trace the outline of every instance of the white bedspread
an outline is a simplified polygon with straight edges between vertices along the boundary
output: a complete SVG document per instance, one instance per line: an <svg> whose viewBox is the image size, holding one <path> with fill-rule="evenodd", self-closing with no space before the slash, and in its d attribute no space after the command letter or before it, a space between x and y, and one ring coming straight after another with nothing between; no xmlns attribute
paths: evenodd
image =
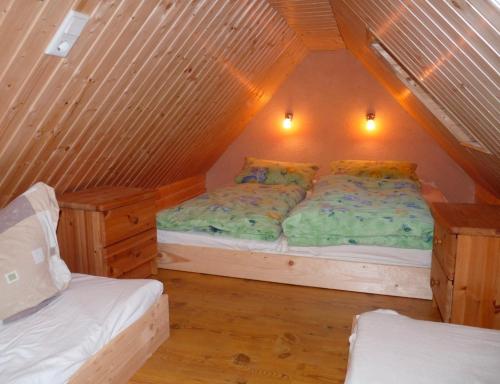
<svg viewBox="0 0 500 384"><path fill-rule="evenodd" d="M56 298L51 303L34 314L16 321L0 326L0 383L52 384L66 383L69 379L87 359L97 352L115 336L142 316L162 294L163 286L160 282L153 280L120 280L77 274L73 274L69 288Z"/></svg>
<svg viewBox="0 0 500 384"><path fill-rule="evenodd" d="M500 331L441 323L425 321L414 320L391 311L380 310L362 314L358 317L357 326L350 338L351 346L346 384L492 384L500 384Z"/></svg>

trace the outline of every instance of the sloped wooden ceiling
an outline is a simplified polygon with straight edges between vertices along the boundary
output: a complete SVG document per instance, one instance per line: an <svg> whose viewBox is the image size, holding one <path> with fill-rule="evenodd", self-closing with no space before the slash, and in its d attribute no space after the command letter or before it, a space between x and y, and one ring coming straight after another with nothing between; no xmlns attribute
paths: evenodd
<svg viewBox="0 0 500 384"><path fill-rule="evenodd" d="M496 196L500 198L500 145L499 62L498 49L500 41L498 31L500 15L498 2L490 0L473 1L463 0L422 1L374 0L330 0L341 33L347 47L390 91L393 95L477 182ZM375 54L370 46L374 40L378 40L415 81L419 83L450 118L480 143L480 150L473 149L461 142L407 89L383 60Z"/></svg>
<svg viewBox="0 0 500 384"><path fill-rule="evenodd" d="M265 0L240 1L216 0L180 1L154 0L54 0L46 1L24 0L1 0L0 9L0 206L38 180L51 184L60 192L101 185L123 185L155 187L206 171L307 52L302 40L271 5ZM76 44L66 58L45 55L44 50L70 8L92 16Z"/></svg>
<svg viewBox="0 0 500 384"><path fill-rule="evenodd" d="M269 0L270 4L285 18L287 22L296 32L301 38L306 46L311 50L333 50L345 47L337 26L329 0Z"/></svg>

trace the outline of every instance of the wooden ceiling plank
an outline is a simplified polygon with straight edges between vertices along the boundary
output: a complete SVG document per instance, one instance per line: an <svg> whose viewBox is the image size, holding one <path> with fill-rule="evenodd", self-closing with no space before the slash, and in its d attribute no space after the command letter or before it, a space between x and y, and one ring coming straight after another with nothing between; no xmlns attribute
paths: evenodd
<svg viewBox="0 0 500 384"><path fill-rule="evenodd" d="M137 88L128 104L130 107L118 111L111 123L111 127L106 134L106 139L100 141L105 143L105 150L97 153L101 158L105 153L105 161L97 165L98 172L93 171L88 172L90 178L85 181L86 185L91 186L94 179L106 175L108 167L107 164L113 161L116 152L122 149L123 145L122 141L129 135L133 134L135 125L142 117L150 112L148 105L152 101L164 82L163 77L167 77L172 76L172 70L178 62L183 60L177 48L185 39L184 31L186 31L191 24L190 20L196 15L195 8L195 4L183 3L179 11L179 15L173 22L169 28L163 45L159 48L161 53L156 63L153 68L148 68L148 75L142 84L138 83Z"/></svg>
<svg viewBox="0 0 500 384"><path fill-rule="evenodd" d="M80 164L73 173L67 177L67 181L60 187L64 190L69 189L74 190L89 187L93 178L98 176L103 170L110 152L117 143L116 138L125 121L129 120L141 104L148 91L152 88L163 73L161 68L166 68L169 61L173 60L169 50L173 44L169 39L173 31L187 23L188 18L192 17L189 5L183 2L182 6L170 7L167 11L159 29L160 35L151 39L151 47L147 47L150 53L145 55L145 59L141 61L134 59L133 77L122 92L107 109L106 113L101 119L95 130L100 133L100 139L97 144L92 146L87 143L86 150L81 155Z"/></svg>
<svg viewBox="0 0 500 384"><path fill-rule="evenodd" d="M460 81L456 79L449 79L440 66L437 70L427 77L424 83L428 85L427 89L431 93L439 100L460 100L460 103L442 103L450 114L467 126L485 124L484 118L486 118L492 128L497 126L493 121L494 117L484 108L481 112L482 107L481 100L474 103L470 103L466 96L461 92ZM409 20L404 19L404 13L400 12L397 15L406 22L402 23L393 23L398 32L395 35L388 31L379 39L391 48L398 47L395 51L400 58L407 58L403 61L414 74L416 78L420 77L423 71L422 66L429 65L437 60L437 57L429 57L425 51L417 48L420 57L425 57L427 64L424 64L403 45L398 42L398 38L401 36L405 37L407 41L423 41L426 37L411 35L407 35L407 29L402 25L412 25ZM377 20L371 18L378 13L372 11L369 15L364 12L365 7L360 7L357 12L364 13L364 18L371 19L372 23L377 24ZM445 80L452 84L457 84L455 90L447 89L445 85L449 84L445 82L437 74L443 75ZM383 20L391 15L388 14L381 14L379 20ZM498 151L498 147L493 146L491 151ZM468 113L459 113L464 110ZM483 140L486 142L492 142L489 140ZM478 138L482 138L480 134Z"/></svg>
<svg viewBox="0 0 500 384"><path fill-rule="evenodd" d="M207 118L217 110L216 106L212 108L198 111L194 110L190 110L189 113L183 113L181 109L183 119L177 124L184 125L195 127L197 131L201 133L204 128L203 124L207 125ZM225 81L226 89L222 92L218 92L228 98L231 87L230 83L237 86L235 87L241 89L241 84L238 85L233 79L228 79L229 81ZM217 94L218 82L214 82L212 86L215 87L211 90L208 90L211 97L214 101L210 104L217 105L213 95ZM256 19L263 22L269 23L269 16L265 17L255 15L251 15L250 19ZM267 27L253 24L250 21L249 26L257 30L261 30L259 33ZM168 141L170 136L171 136L169 131L165 136L161 138L159 137L157 141L161 142L161 140ZM237 43L234 43L240 53L245 44ZM173 148L185 148L184 144L172 143ZM218 67L216 71L210 70L207 72L219 72L223 74L222 68ZM259 41L258 34L250 39L254 41ZM190 140L189 135L183 135L184 140ZM168 126L168 121L164 121L159 124ZM231 61L231 56L225 56L225 60ZM157 153L153 146L152 157ZM175 120L177 125L176 117L174 115L170 120ZM161 143L155 146L161 150ZM169 153L173 156L175 156L175 150ZM187 104L184 102L179 102L180 106ZM243 25L240 28L241 30L248 27ZM234 66L241 70L236 62ZM269 14L269 8L265 11ZM251 54L250 49L246 53ZM207 81L209 87L211 81ZM191 136L195 131L191 130ZM204 95L199 98L203 99ZM205 91L208 89L205 86ZM239 40L238 36L235 37ZM146 167L142 169L147 169ZM213 63L217 64L218 62Z"/></svg>
<svg viewBox="0 0 500 384"><path fill-rule="evenodd" d="M148 121L152 118L154 121L159 115L158 107L162 105L174 105L174 110L171 111L172 116L181 103L183 93L189 90L192 86L194 82L189 79L189 74L185 73L187 67L192 68L196 68L196 61L198 57L203 58L203 53L200 49L204 42L212 40L212 36L216 36L219 32L218 25L212 23L216 17L223 19L228 15L232 15L234 8L220 7L217 10L217 16L212 17L208 23L204 17L200 18L196 26L192 25L191 29L195 31L199 30L200 32L193 35L194 41L186 40L178 49L186 57L190 57L189 62L177 62L172 70L169 70L171 77L166 80L157 90L157 95L164 95L161 97L154 96L149 98L154 104L150 104L149 108L150 112L146 119L136 122L140 125L132 125L132 130L137 133L130 137L125 143L121 145L121 150L115 161L115 166L118 170L116 174L109 181L119 183L118 178L121 174L121 170L129 169L132 165L131 163L140 157L140 148L142 148L144 137L150 133L154 132L154 125ZM129 152L127 148L136 148L132 156L124 156L121 154ZM148 130L141 129L142 124L147 124Z"/></svg>
<svg viewBox="0 0 500 384"><path fill-rule="evenodd" d="M101 65L106 55L101 55L97 54L100 46L105 47L112 45L116 42L116 36L121 34L121 32L130 22L130 17L124 24L120 17L126 17L134 12L139 3L122 2L123 7L117 6L112 16L101 31L100 36L94 46L97 49L91 54L86 55L84 60L81 61L61 92L58 100L50 99L43 101L52 103L49 109L54 110L54 106L61 105L60 113L47 113L47 117L38 124L40 132L46 132L37 140L30 141L30 145L24 147L23 151L21 151L17 160L18 164L26 164L28 158L35 158L36 162L29 163L21 169L18 169L14 172L19 176L15 178L14 190L18 190L22 191L22 184L25 179L34 168L44 164L46 160L50 155L55 143L60 137L64 137L70 127L65 125L64 121L75 113L79 107L80 100L91 85L88 80L95 69ZM105 33L115 26L118 27L118 33ZM64 100L74 100L74 103L66 105ZM61 61L61 58L52 58Z"/></svg>
<svg viewBox="0 0 500 384"><path fill-rule="evenodd" d="M141 116L148 112L147 118L152 112L151 103L155 103L159 102L159 96L164 84L167 83L169 78L175 78L182 75L186 68L186 64L185 60L187 53L183 51L183 47L188 47L188 52L191 50L198 51L193 46L189 47L192 42L190 38L196 38L195 42L200 42L200 35L196 36L192 34L200 28L199 20L204 20L204 16L202 12L198 12L196 18L192 18L190 22L185 24L177 35L174 44L169 45L169 50L171 50L172 54L167 66L164 67L163 72L167 77L160 81L161 77L156 80L156 85L150 88L153 94L146 93L144 108L136 116L133 121L127 121L127 127L124 127L123 133L119 139L121 144L115 147L117 155L111 155L110 158L113 165L125 149L125 144L130 137L134 136L134 132L139 132L136 126L142 120ZM111 179L115 175L111 174L107 180L112 183ZM195 14L186 14L187 17L195 17ZM101 179L107 177L107 173L102 175ZM216 9L218 13L221 8L217 5ZM130 152L128 156L132 156L134 152ZM185 28L188 23L190 28ZM127 157L127 153L123 156ZM112 167L107 168L112 170ZM215 6L213 3L211 6Z"/></svg>
<svg viewBox="0 0 500 384"><path fill-rule="evenodd" d="M211 166L215 160L210 157L216 152L218 157L230 143L238 136L243 128L263 103L263 99L254 99L252 107L243 114L239 111L234 109L228 110L225 116L221 116L218 121L213 124L221 128L214 131L219 133L210 137L205 135L200 140L189 147L190 152L206 154L202 157L192 159L189 152L184 153L180 159L178 159L177 164L182 164L188 160L195 174L200 168L200 164ZM266 76L260 76L256 81L262 84L264 93L272 93L281 82L287 75L286 67L290 68L290 62L295 63L300 62L307 52L299 39L294 39L289 46L284 47L279 59L275 61L271 69ZM170 171L170 173L180 178L184 177L185 173L174 173L175 169ZM167 182L167 171L165 168L163 182ZM237 103L235 103L235 108L237 108ZM153 178L150 180L155 180L158 178Z"/></svg>
<svg viewBox="0 0 500 384"><path fill-rule="evenodd" d="M114 88L114 79L121 74L125 73L131 62L127 55L132 55L139 48L133 45L145 21L158 9L154 2L150 1L142 3L140 7L135 9L133 14L127 18L128 23L124 24L122 31L116 34L116 38L112 49L107 52L89 75L90 82L78 98L78 105L66 119L57 123L67 127L64 133L47 142L42 151L51 155L44 160L44 165L35 170L36 174L35 178L47 180L50 184L59 187L59 182L64 179L64 175L76 158L75 154L81 151L80 143L84 140L92 141L93 126L89 124L95 117L100 108ZM28 180L34 177L28 175Z"/></svg>
<svg viewBox="0 0 500 384"><path fill-rule="evenodd" d="M291 1L293 0L269 0L269 2L282 16L303 40L305 44L309 49L316 50L332 50L344 47L330 4L328 0L324 0L312 2L307 0Z"/></svg>
<svg viewBox="0 0 500 384"><path fill-rule="evenodd" d="M179 155L187 156L187 152L184 152ZM237 95L232 95L230 99L233 100L236 96ZM215 115L211 118L217 118L219 117ZM193 145L190 145L190 149L194 148ZM201 137L206 137L208 136L201 135ZM228 110L224 113L229 113L229 110ZM286 49L286 47L283 48ZM253 71L256 72L258 71ZM251 93L254 94L256 93ZM215 140L210 140L213 141Z"/></svg>
<svg viewBox="0 0 500 384"><path fill-rule="evenodd" d="M500 196L500 179L499 175L500 163L498 157L470 149L459 144L451 134L429 110L409 91L402 84L393 73L374 53L369 46L366 33L366 24L360 16L351 8L356 5L350 0L332 0L332 5L340 30L348 48L366 67L391 93L395 98L447 152L474 180L495 195ZM394 22L386 24L390 28Z"/></svg>
<svg viewBox="0 0 500 384"><path fill-rule="evenodd" d="M259 55L255 55L252 51L247 49L245 45L239 40L235 45L237 49L232 56L225 56L225 60L232 62L237 57L238 61L231 64L245 77L249 72L243 65L252 66L254 60L266 61L265 56L265 52L261 49L269 44L265 40L260 44L264 47L254 46L253 50L259 51ZM220 103L213 96L209 98L213 100L212 105L217 106L210 109L205 109L205 111L191 111L183 114L184 118L178 124L197 127L197 130L203 131L210 123L210 118L219 107ZM269 13L270 9L266 9L267 16L256 15L252 15L251 19L255 19L266 23L262 25L256 25L251 22L247 23L249 27L256 29L258 34L251 38L254 41L262 41L263 34L268 34L272 32L264 32L272 22L272 15ZM213 84L213 89L209 91L207 96L219 93L226 99L230 100L235 97L230 93L241 91L241 86L236 79L230 77L223 84L227 84L225 92L218 92L218 82ZM193 130L191 135L184 135L182 142L175 142L171 145L177 149L170 153L174 157L181 148L185 148L188 143L192 142L191 136L193 135ZM161 141L168 141L170 135L167 135L160 140L160 138L154 138L155 142L159 142L157 151L153 150L154 155L161 147ZM219 65L217 71L224 75L224 67ZM161 125L168 125L168 122L160 122ZM274 36L270 35L268 40L272 40ZM212 69L208 72L215 72ZM147 170L147 167L142 168Z"/></svg>
<svg viewBox="0 0 500 384"><path fill-rule="evenodd" d="M46 164L45 169L40 170L38 176L45 178L58 187L62 186L64 181L68 179L67 174L75 167L79 166L86 145L91 145L95 140L95 135L99 133L101 127L93 122L101 120L109 107L123 90L128 82L132 80L134 74L131 69L141 53L146 54L143 49L148 41L148 36L152 37L161 25L162 15L161 3L147 1L130 16L131 21L116 38L121 41L114 44L114 50L108 51L100 65L96 66L94 71L90 76L92 80L92 89L88 89L79 101L78 108L65 123L68 127L66 135L62 136L56 147L67 149L63 151L54 150ZM49 175L42 173L51 170Z"/></svg>
<svg viewBox="0 0 500 384"><path fill-rule="evenodd" d="M478 129L475 136L484 143L490 143L490 151L498 153L500 149L498 145L498 140L495 145L495 131L499 124L497 103L497 99L487 88L474 86L474 82L470 82L468 79L474 77L462 63L464 59L455 60L454 56L448 55L449 60L438 66L439 71L434 71L425 79L424 84L428 85L427 89L431 92L435 90L440 93L434 95L439 99L442 105L448 105L448 109L453 111L452 113L458 121L462 121L467 126L484 127L489 125L489 129ZM430 43L422 45L430 48L433 43L428 40L424 35L412 36L419 41L427 41ZM426 28L425 23L421 23L413 28L421 32ZM401 24L408 26L413 25L410 19ZM441 59L436 52L434 58L438 63ZM441 52L447 49L447 45L441 45ZM447 87L447 84L453 84L453 88ZM476 81L477 86L482 84ZM437 84L436 88L432 84ZM490 94L489 98L486 96Z"/></svg>
<svg viewBox="0 0 500 384"><path fill-rule="evenodd" d="M67 73L67 66L60 60L55 61L53 57L45 55L44 51L39 47L31 52L38 57L31 68L31 72L14 99L13 103L14 107L10 108L7 121L0 122L4 129L3 138L3 147L0 151L0 184L9 189L12 182L16 182L18 178L18 173L23 171L26 165L37 162L36 156L27 149L37 144L45 132L38 128L53 106L55 96L47 97L47 93L57 94L59 90L54 87L48 87L52 83L56 74L63 76ZM40 25L34 29L34 33L39 28L44 28L45 22L53 23L51 16L56 16L59 20L64 16L57 13L56 9L62 12L66 12L65 8L57 7L57 3L50 3L55 9L47 8L47 17L43 17ZM29 158L32 160L19 160L22 158Z"/></svg>

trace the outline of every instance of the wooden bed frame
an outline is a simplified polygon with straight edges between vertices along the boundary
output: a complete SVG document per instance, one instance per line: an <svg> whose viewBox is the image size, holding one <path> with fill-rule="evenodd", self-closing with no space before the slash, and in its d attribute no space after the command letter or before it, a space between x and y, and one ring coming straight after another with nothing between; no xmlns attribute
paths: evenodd
<svg viewBox="0 0 500 384"><path fill-rule="evenodd" d="M430 268L402 266L336 260L309 256L300 256L249 251L239 251L186 245L159 243L158 267L168 269L266 281L307 286L424 299L432 299L432 292L430 286ZM165 198L157 203L159 209L170 207L204 192L204 177L200 175L162 187ZM422 182L422 195L428 203L446 201L446 199L436 186Z"/></svg>
<svg viewBox="0 0 500 384"><path fill-rule="evenodd" d="M154 352L169 336L169 315L168 296L164 293L144 315L114 338L84 364L71 378L70 384L119 384L126 383Z"/></svg>
<svg viewBox="0 0 500 384"><path fill-rule="evenodd" d="M309 256L299 256L284 254L277 254L247 251L238 251L223 249L174 244L158 243L160 255L158 261L158 268L201 273L314 287L353 291L377 294L425 299L432 300L432 292L430 286L430 268L402 266L336 260Z"/></svg>

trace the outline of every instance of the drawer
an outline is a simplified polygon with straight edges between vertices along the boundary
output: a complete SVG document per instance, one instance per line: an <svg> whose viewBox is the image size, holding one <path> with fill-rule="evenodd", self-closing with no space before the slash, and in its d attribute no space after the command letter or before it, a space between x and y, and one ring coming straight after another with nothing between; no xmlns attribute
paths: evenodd
<svg viewBox="0 0 500 384"><path fill-rule="evenodd" d="M103 254L105 258L109 277L122 277L145 263L155 261L157 254L157 248L156 231L153 229L108 247L103 250Z"/></svg>
<svg viewBox="0 0 500 384"><path fill-rule="evenodd" d="M156 268L156 260L152 260L138 266L134 269L129 271L121 276L119 277L122 278L126 278L130 279L135 278L147 278L151 276Z"/></svg>
<svg viewBox="0 0 500 384"><path fill-rule="evenodd" d="M431 273L431 278L430 283L435 301L436 301L440 311L442 317L444 322L449 322L451 318L451 314L453 294L453 282L447 278L445 273L442 268L440 263L437 258L433 256L432 260Z"/></svg>
<svg viewBox="0 0 500 384"><path fill-rule="evenodd" d="M138 203L107 211L104 214L104 222L103 245L107 246L128 238L136 234L155 228L155 222L156 218L155 211L155 199L145 200Z"/></svg>
<svg viewBox="0 0 500 384"><path fill-rule="evenodd" d="M439 261L448 279L453 280L455 271L457 236L448 231L437 223L436 222L434 234L433 254Z"/></svg>

